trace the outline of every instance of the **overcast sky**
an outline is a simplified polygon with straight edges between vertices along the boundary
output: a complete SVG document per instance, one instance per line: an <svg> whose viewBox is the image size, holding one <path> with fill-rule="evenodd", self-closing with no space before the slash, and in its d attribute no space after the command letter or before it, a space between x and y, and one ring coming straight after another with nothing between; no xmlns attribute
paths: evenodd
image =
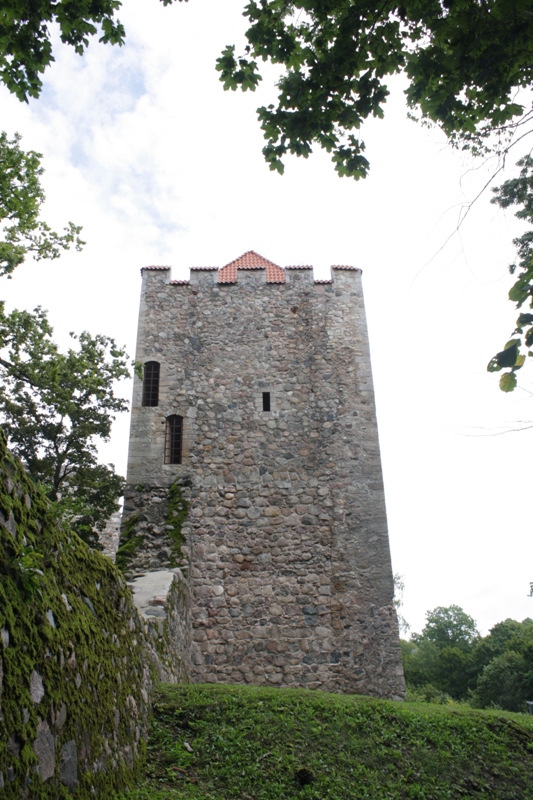
<svg viewBox="0 0 533 800"><path fill-rule="evenodd" d="M129 0L119 14L128 34L125 48L98 45L95 39L83 59L59 44L55 64L46 74L42 97L26 106L0 88L0 127L23 134L22 147L44 153L45 219L58 229L69 220L84 225L85 252L64 255L59 261L24 264L0 289L10 308L46 307L59 339L66 343L69 330L111 334L134 355L141 266L171 264L174 278L187 276L190 265L223 265L251 248L278 264L313 264L322 278L333 263L362 267L373 364L393 564L405 581L404 614L414 631L422 629L426 610L456 603L475 618L483 633L501 619L533 617L533 600L526 597L533 571L530 499L533 429L516 430L533 424L532 371L520 377L523 389L504 396L485 366L511 335L516 314L506 295L512 281L506 268L514 253L511 239L523 230L511 214L490 205L490 192L480 196L457 233L461 209L478 194L495 167L451 150L441 135L406 120L401 78L391 81L385 121L371 121L363 131L372 172L366 182L337 178L327 154L317 152L307 161L288 157L284 177L270 172L262 159L263 140L254 109L275 99L274 70L266 70L264 83L256 94L224 93L214 63L225 44L242 43L244 0L193 0L166 8L154 0ZM127 455L128 421L124 416L101 455L124 473ZM512 176L512 165L525 150L515 151L498 182Z"/></svg>

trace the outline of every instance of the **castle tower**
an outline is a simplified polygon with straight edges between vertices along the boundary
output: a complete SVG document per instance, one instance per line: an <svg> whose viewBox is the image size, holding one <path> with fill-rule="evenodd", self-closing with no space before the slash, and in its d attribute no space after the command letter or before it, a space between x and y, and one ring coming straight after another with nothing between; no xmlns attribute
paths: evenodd
<svg viewBox="0 0 533 800"><path fill-rule="evenodd" d="M192 267L189 281L172 281L170 267L144 267L136 359L144 365L144 379L135 378L124 522L118 562L129 577L178 565L188 576L191 642L186 665L191 681L297 686L402 698L405 693L397 626L377 428L360 270L344 266L332 267L332 280L314 281L311 267L280 267L251 251L224 267Z"/></svg>

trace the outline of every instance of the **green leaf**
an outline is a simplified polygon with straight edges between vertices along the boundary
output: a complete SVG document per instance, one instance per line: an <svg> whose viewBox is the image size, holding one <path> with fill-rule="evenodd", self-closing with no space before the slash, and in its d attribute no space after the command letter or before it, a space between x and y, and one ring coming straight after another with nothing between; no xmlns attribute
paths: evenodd
<svg viewBox="0 0 533 800"><path fill-rule="evenodd" d="M513 340L506 344L504 350L496 354L496 359L499 367L502 368L512 367L516 365L517 359L519 354L518 349L518 340Z"/></svg>
<svg viewBox="0 0 533 800"><path fill-rule="evenodd" d="M517 384L517 380L516 376L514 372L509 372L504 374L500 377L499 386L500 390L504 392L511 392L516 388Z"/></svg>
<svg viewBox="0 0 533 800"><path fill-rule="evenodd" d="M487 371L492 373L493 372L497 372L501 370L501 368L498 363L497 357L495 355L489 362L487 366Z"/></svg>

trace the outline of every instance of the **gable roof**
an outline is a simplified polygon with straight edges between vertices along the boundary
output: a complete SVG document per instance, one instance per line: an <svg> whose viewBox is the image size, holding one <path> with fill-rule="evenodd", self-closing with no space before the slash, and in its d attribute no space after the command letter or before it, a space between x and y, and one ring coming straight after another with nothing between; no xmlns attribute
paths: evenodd
<svg viewBox="0 0 533 800"><path fill-rule="evenodd" d="M218 283L237 283L238 269L266 269L266 283L285 283L285 275L283 269L254 251L251 250L221 268L218 277Z"/></svg>

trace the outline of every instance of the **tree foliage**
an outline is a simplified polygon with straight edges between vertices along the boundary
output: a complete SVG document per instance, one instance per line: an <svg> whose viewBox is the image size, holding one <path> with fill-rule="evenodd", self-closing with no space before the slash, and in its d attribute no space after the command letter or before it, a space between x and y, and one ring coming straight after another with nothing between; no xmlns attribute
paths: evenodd
<svg viewBox="0 0 533 800"><path fill-rule="evenodd" d="M74 3L69 0L40 0L30 3L25 0L5 0L0 11L0 80L21 100L27 101L29 97L38 97L42 88L41 76L47 67L55 60L52 53L51 28L53 23L57 24L62 42L73 47L76 53L82 55L89 44L89 37L100 34L99 42L123 45L126 31L120 21L114 17L121 5L120 0L78 0ZM174 0L161 0L165 6Z"/></svg>
<svg viewBox="0 0 533 800"><path fill-rule="evenodd" d="M467 614L457 604L447 607L438 607L426 613L426 624L421 634L415 634L413 638L417 641L427 641L433 643L437 648L454 647L461 649L467 649L479 636L474 619Z"/></svg>
<svg viewBox="0 0 533 800"><path fill-rule="evenodd" d="M115 381L129 376L127 358L123 349L117 347L113 339L102 335L92 336L87 332L71 336L75 345L62 354L52 338L53 331L43 310L37 307L33 313L15 310L7 315L4 303L0 303L0 369L3 379L0 388L0 423L8 438L10 449L21 459L33 480L43 486L48 496L62 514L70 519L78 533L93 545L96 541L94 529L102 530L109 516L118 509L117 499L123 494L124 480L115 473L113 465L97 464L97 440L108 441L115 414L127 409L126 401L114 395Z"/></svg>
<svg viewBox="0 0 533 800"><path fill-rule="evenodd" d="M417 687L430 686L439 692L458 700L464 698L472 684L473 664L471 651L473 643L477 641L479 637L475 621L456 604L449 607L438 607L426 614L426 624L421 634L412 634L410 651L404 651L404 667L407 683Z"/></svg>
<svg viewBox="0 0 533 800"><path fill-rule="evenodd" d="M69 249L72 244L79 251L85 243L79 238L81 227L69 222L63 235L56 233L43 221L39 219L40 208L46 198L39 179L44 171L40 162L41 154L31 151L24 152L19 145L21 137L17 134L10 140L4 131L0 136L0 276L6 275L10 276L14 269L21 264L29 252L37 260L58 258L62 250Z"/></svg>
<svg viewBox="0 0 533 800"><path fill-rule="evenodd" d="M511 274L518 277L509 292L509 299L516 304L517 309L527 308L518 315L512 337L506 344L503 349L492 358L487 368L491 372L506 370L500 378L500 388L506 392L513 391L517 384L516 372L525 364L526 358L533 356L533 314L529 309L533 310L533 227L513 242L517 249L517 259L509 268ZM494 189L495 196L491 201L504 209L513 206L519 207L514 216L533 225L533 158L529 155L520 160L517 165L520 169L518 177L508 180L501 186Z"/></svg>
<svg viewBox="0 0 533 800"><path fill-rule="evenodd" d="M396 611L400 633L409 634L410 626L401 612L403 605L403 594L405 587L403 576L398 573L394 573L393 577L394 587L394 594L393 603Z"/></svg>
<svg viewBox="0 0 533 800"><path fill-rule="evenodd" d="M472 704L479 707L497 706L508 710L517 711L524 710L524 701L533 699L533 620L527 619L520 623L511 619L507 619L493 627L488 636L481 640L478 646L474 649L473 656L478 674L476 685L471 697Z"/></svg>
<svg viewBox="0 0 533 800"><path fill-rule="evenodd" d="M331 154L338 174L365 178L369 167L363 141L354 134L369 116L383 117L388 90L386 80L395 73L404 72L409 82L406 94L409 107L424 121L438 124L452 143L479 151L494 131L505 136L525 110L515 99L516 89L530 86L533 78L533 17L529 0L492 0L483 3L472 0L409 0L377 2L370 0L250 0L244 12L251 24L246 34L248 43L242 56L235 56L235 45L227 46L217 63L225 89L255 89L261 77L257 62L259 58L282 66L277 103L257 109L267 143L263 151L270 168L283 173L282 157L288 152L308 158L314 142Z"/></svg>
<svg viewBox="0 0 533 800"><path fill-rule="evenodd" d="M439 125L453 143L478 150L494 131L505 136L525 110L515 97L518 88L531 86L533 75L533 19L529 0L492 0L483 3L472 0L390 0L378 3L373 0L250 0L243 11L250 23L243 55L237 57L235 45L227 46L217 63L225 89L255 89L261 79L258 59L282 66L277 103L257 109L267 143L263 152L271 168L283 172L283 156L288 152L307 157L316 143L331 153L338 174L364 178L368 170L364 141L355 133L369 116L382 117L388 92L387 78L402 71L410 82L406 91L408 105L419 118ZM23 101L40 95L43 71L54 61L49 27L56 22L62 41L83 55L91 37L98 34L100 42L123 45L126 30L115 15L121 6L121 0L80 0L76 2L44 0L30 4L21 0L6 0L0 15L0 80ZM167 6L174 0L160 0Z"/></svg>
<svg viewBox="0 0 533 800"><path fill-rule="evenodd" d="M532 683L527 680L527 665L523 656L513 651L509 651L493 659L480 676L473 697L474 705L481 707L497 706L512 711L524 711L524 698L529 696L529 687Z"/></svg>
<svg viewBox="0 0 533 800"><path fill-rule="evenodd" d="M414 697L432 702L445 702L450 699L468 702L476 707L497 707L513 711L525 711L525 701L533 698L533 620L529 619L519 622L509 619L495 625L487 637L479 637L474 620L458 606L438 607L427 614L427 623L421 634L414 634L409 642L402 641L402 655L407 686Z"/></svg>

